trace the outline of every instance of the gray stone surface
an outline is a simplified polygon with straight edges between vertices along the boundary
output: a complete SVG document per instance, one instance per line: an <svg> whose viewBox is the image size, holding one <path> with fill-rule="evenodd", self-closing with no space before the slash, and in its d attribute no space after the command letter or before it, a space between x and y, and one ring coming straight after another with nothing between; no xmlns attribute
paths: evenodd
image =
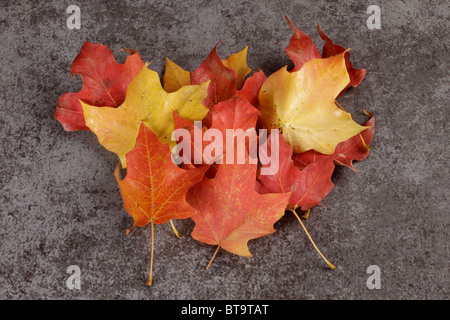
<svg viewBox="0 0 450 320"><path fill-rule="evenodd" d="M449 7L446 1L274 1L0 1L0 162L0 298L7 299L448 299L449 223L449 109ZM161 74L166 55L189 71L195 69L218 41L224 40L218 51L223 58L249 44L249 66L262 68L267 75L290 62L283 52L292 33L284 19L285 15L312 37L320 49L323 43L316 31L317 22L337 43L351 48L354 66L367 68L367 76L359 87L348 91L340 100L359 123L366 121L361 109L371 110L376 116L377 126L371 157L356 165L359 175L346 168L339 168L333 178L336 187L323 202L327 208L315 207L306 226L323 252L337 267L335 271L328 270L309 242L295 218L289 213L276 225L276 234L249 242L253 258L236 256L221 250L209 270L204 269L216 248L194 241L189 235L193 228L192 220L177 221L177 226L184 236L176 240L169 225L156 226L154 284L151 288L145 286L150 258L150 228L140 228L126 238L125 231L133 222L126 213L113 172L118 162L114 155L104 150L91 132L65 132L53 116L58 97L64 92L81 90L81 79L69 75L70 64L85 41L103 43L111 47L120 63L126 58L119 48L135 48ZM382 30L368 30L366 7L377 3L382 9ZM68 265L79 265L82 272L81 290L69 290L65 284ZM81 7L82 30L68 30L66 9L71 3ZM370 290L366 287L367 269L371 264L381 267L381 290Z"/></svg>

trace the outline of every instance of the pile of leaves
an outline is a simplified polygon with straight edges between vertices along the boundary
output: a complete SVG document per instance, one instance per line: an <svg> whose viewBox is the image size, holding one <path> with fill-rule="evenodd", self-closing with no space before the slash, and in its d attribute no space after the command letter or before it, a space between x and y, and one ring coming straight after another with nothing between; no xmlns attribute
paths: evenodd
<svg viewBox="0 0 450 320"><path fill-rule="evenodd" d="M196 70L188 72L167 58L162 86L157 72L151 70L135 50L123 50L130 54L123 64L118 64L109 48L103 45L86 42L72 64L71 75L80 74L84 85L79 93L65 93L59 98L55 115L66 131L89 130L96 134L100 143L107 149L117 154L120 161L115 173L123 198L125 210L134 218L134 225L127 231L127 235L134 227L151 225L152 239L149 286L152 282L154 225L170 222L177 235L172 219L192 218L196 225L190 236L199 241L217 247L208 267L220 248L240 256L251 256L247 244L249 240L275 233L273 226L288 210L295 215L316 249L330 267L335 268L319 251L307 231L300 217L307 218L311 208L317 205L334 188L331 179L336 164L355 169L351 162L368 157L375 124L373 115L368 112L369 120L363 125L356 124L335 99L349 88L358 86L366 74L366 70L353 68L348 49L335 44L318 26L319 35L325 42L321 55L311 39L286 18L294 33L285 51L294 64L292 71L284 67L267 77L261 69L251 70L247 65L247 47L223 60L217 54L216 46ZM190 157L200 159L200 163L176 165L173 161L174 143L171 139L172 133L178 127L202 135L208 127L218 129L225 135L226 129L241 129L245 131L254 128L279 129L279 171L271 175L260 175L260 170L267 164L250 164L247 151L245 165L224 160L222 164L208 164L203 157L203 151L211 142L203 141L201 150L193 150ZM201 120L204 128L197 128L193 122ZM120 167L126 169L126 176L121 180ZM271 138L266 141L270 149Z"/></svg>

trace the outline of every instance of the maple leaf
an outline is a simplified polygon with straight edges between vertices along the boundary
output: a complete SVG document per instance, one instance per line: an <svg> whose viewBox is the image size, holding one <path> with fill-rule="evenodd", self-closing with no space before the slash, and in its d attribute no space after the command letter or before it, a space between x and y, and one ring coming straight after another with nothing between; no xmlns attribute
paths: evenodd
<svg viewBox="0 0 450 320"><path fill-rule="evenodd" d="M119 185L124 201L124 208L134 219L134 225L127 231L127 235L135 226L144 226L151 223L152 231L152 258L153 256L153 224L161 224L173 219L184 219L189 217L197 211L186 202L185 194L193 185L201 180L208 166L189 170L182 169L173 163L169 146L160 142L157 137L145 124L141 123L135 147L126 155L128 166L126 177L121 181L119 177L119 165L114 173ZM149 280L147 284L151 285L152 275L151 267Z"/></svg>
<svg viewBox="0 0 450 320"><path fill-rule="evenodd" d="M236 80L236 89L240 89L243 87L246 77L251 71L247 64L247 57L248 45L245 48L238 52L229 56L226 60L222 60L223 65L235 71L237 79Z"/></svg>
<svg viewBox="0 0 450 320"><path fill-rule="evenodd" d="M237 76L236 71L225 66L223 62L217 54L217 44L206 58L196 70L189 74L190 76L190 83L193 85L204 83L206 81L210 81L207 96L202 102L209 109L219 102L227 100L235 96L237 89ZM166 70L164 80L168 82L167 90L173 90L186 84L187 76L187 72L173 62L169 62L166 66ZM203 120L204 124L209 127L211 123L211 115L209 112Z"/></svg>
<svg viewBox="0 0 450 320"><path fill-rule="evenodd" d="M81 102L84 112L86 124L97 136L100 143L107 149L117 154L124 168L126 168L126 154L133 149L138 134L141 121L154 132L163 143L169 143L172 132L174 130L173 111L177 111L180 116L191 121L202 120L209 110L201 102L207 95L208 82L198 85L185 86L173 93L168 93L163 90L157 73L144 66L141 71L129 85L124 103L117 108L99 107L92 106Z"/></svg>
<svg viewBox="0 0 450 320"><path fill-rule="evenodd" d="M211 81L208 90L208 96L203 102L209 109L219 102L227 100L233 97L236 93L237 81L236 72L232 69L225 66L217 53L217 44L208 56L195 71L191 72L191 84L198 84L209 80Z"/></svg>
<svg viewBox="0 0 450 320"><path fill-rule="evenodd" d="M303 65L308 61L312 59L320 59L321 56L317 48L314 44L311 38L298 28L292 23L286 15L286 19L294 34L285 50L285 52L288 56L294 63L294 67L292 70L292 72L300 70Z"/></svg>
<svg viewBox="0 0 450 320"><path fill-rule="evenodd" d="M223 164L232 163L247 162L248 158L238 160L239 154L245 154L245 157L250 157L255 164L257 163L257 153L256 149L257 139L257 134L255 129L256 121L260 112L250 104L246 99L238 98L234 98L229 100L219 103L211 109L212 119L211 129L216 129L221 131L224 138L223 143L223 149L221 159ZM235 143L230 143L228 133L230 129L234 136L232 138ZM250 149L252 131L254 134L254 148ZM245 139L245 133L249 134L248 140Z"/></svg>
<svg viewBox="0 0 450 320"><path fill-rule="evenodd" d="M203 102L206 107L211 108L218 103L232 98L237 96L249 99L249 101L257 99L257 92L254 91L260 88L261 84L261 79L266 78L262 72L255 73L255 75L248 79L245 78L251 71L247 64L247 47L236 53L231 55L226 60L221 60L217 53L217 44L213 49L208 56L196 70L191 73L185 70L166 57L166 70L164 76L164 89L168 92L172 92L188 84L198 84L208 80L211 81L208 90L208 96ZM206 126L210 128L212 115L209 113L203 121ZM250 83L244 89L243 86L249 81Z"/></svg>
<svg viewBox="0 0 450 320"><path fill-rule="evenodd" d="M323 47L322 57L325 58L341 54L341 53L345 52L345 63L350 79L349 84L340 92L339 96L343 94L350 86L357 87L362 81L366 74L366 69L358 69L354 68L352 63L350 60L350 52L343 47L339 45L334 44L334 43L321 29L319 24L318 30L320 37L326 42Z"/></svg>
<svg viewBox="0 0 450 320"><path fill-rule="evenodd" d="M272 194L260 195L254 189L254 181L256 173L256 165L242 164L224 164L219 165L214 179L205 178L190 190L187 196L189 203L201 213L193 214L192 218L196 224L191 237L201 242L212 245L216 245L232 253L244 256L251 256L246 243L250 240L274 233L273 224L283 216L290 194Z"/></svg>
<svg viewBox="0 0 450 320"><path fill-rule="evenodd" d="M71 67L71 75L80 74L83 81L83 86L80 92L76 93L64 93L58 100L55 114L55 118L61 123L66 131L89 130L86 125L80 100L92 105L101 106L116 107L123 103L128 86L132 80L140 71L144 64L136 51L127 49L123 50L130 53L123 65L117 63L111 50L106 46L89 42L85 42L80 52L74 60Z"/></svg>
<svg viewBox="0 0 450 320"><path fill-rule="evenodd" d="M267 78L262 70L259 70L251 76L246 79L242 88L242 89L238 91L236 96L240 98L245 99L251 103L255 108L259 109L259 93L261 88L263 84Z"/></svg>
<svg viewBox="0 0 450 320"><path fill-rule="evenodd" d="M186 197L189 204L199 211L191 216L196 224L191 237L201 242L218 246L213 258L220 247L232 253L244 256L251 256L247 244L249 240L261 237L276 232L272 225L283 216L290 194L270 194L262 195L257 193L254 189L257 165L248 163L249 156L246 152L246 164L225 163L217 166L217 172L214 180L204 177L202 181L189 190ZM224 102L214 107L213 118L213 127L223 131L227 129L254 127L258 116L258 111L246 101L241 99L235 99L234 101ZM246 115L245 119L242 115Z"/></svg>
<svg viewBox="0 0 450 320"><path fill-rule="evenodd" d="M218 129L221 133L221 140L217 141L218 137L207 135L214 130L210 130L205 134L206 127L198 127L191 122L179 117L174 111L175 129L185 129L189 133L187 146L183 142L185 137L178 135L176 130L174 135L178 143L173 152L179 160L183 168L189 168L206 164L211 166L206 175L209 179L214 177L217 169L217 163L235 162L238 153L234 151L234 147L239 148L239 144L245 145L245 150L249 152L249 144L240 139L245 139L245 133L254 128L254 117L258 118L259 111L254 108L249 108L250 104L246 99L240 98L235 98L219 103L210 110L213 117L212 125L210 129ZM226 140L227 134L226 130L230 128L237 129L241 129L242 135L238 134L235 137L236 143L231 145L227 144ZM252 156L256 163L257 156L256 150L252 150ZM230 110L234 110L235 118L229 116ZM233 157L227 158L227 154L232 151ZM257 142L256 129L254 131L255 142ZM190 152L189 154L185 152L186 147Z"/></svg>
<svg viewBox="0 0 450 320"><path fill-rule="evenodd" d="M337 108L334 103L336 97L349 82L349 78L345 67L344 52L339 55L323 59L315 59L307 61L300 70L295 72L288 72L286 66L271 75L264 83L261 89L259 97L261 108L261 118L267 128L280 128L283 132L286 141L292 146L295 153L300 153L312 149L327 154L333 154L338 143L346 140L367 128L359 125L353 121L350 114Z"/></svg>
<svg viewBox="0 0 450 320"><path fill-rule="evenodd" d="M176 91L180 89L181 87L186 86L191 84L190 76L190 72L185 70L172 61L166 57L166 63L165 72L163 78L163 87L166 92L171 93Z"/></svg>
<svg viewBox="0 0 450 320"><path fill-rule="evenodd" d="M333 187L331 180L331 176L334 170L333 159L326 159L311 163L301 170L295 167L292 160L292 149L285 141L283 135L279 134L279 168L278 172L272 175L263 175L259 176L254 189L259 193L263 194L272 193L282 193L291 192L288 205L286 209L292 212L296 217L316 250L332 270L336 267L328 261L318 248L308 231L295 210L299 207L306 212L303 216L308 216L311 208L316 205L330 192ZM267 139L268 148L271 148L272 139ZM267 167L269 164L262 164L262 167Z"/></svg>
<svg viewBox="0 0 450 320"><path fill-rule="evenodd" d="M292 192L291 206L295 208L300 207L304 211L309 209L320 203L321 200L331 191L334 186L331 180L331 177L335 167L332 159L324 159L312 163L306 167L301 172L300 179L296 180Z"/></svg>
<svg viewBox="0 0 450 320"><path fill-rule="evenodd" d="M217 44L206 58L196 70L191 73L183 69L167 58L166 59L166 69L164 77L164 87L168 92L176 90L188 84L188 74L191 85L199 84L209 80L211 81L208 90L208 97L203 101L204 105L210 108L219 102L227 100L231 98L236 94L237 86L237 71L231 68L234 67L238 70L244 70L247 66L241 64L243 56L245 59L246 49L229 57L226 61L222 61L217 53ZM228 65L231 67L227 67L224 62Z"/></svg>
<svg viewBox="0 0 450 320"><path fill-rule="evenodd" d="M296 167L292 158L292 148L286 143L282 134L279 134L279 167L278 172L272 175L263 175L259 176L254 189L259 193L263 194L270 193L282 193L291 192L287 209L295 209L300 207L304 212L318 204L331 191L334 186L331 179L334 168L333 158L330 157L325 159L311 162L301 170ZM271 139L267 138L267 149L271 149ZM268 167L268 164L263 164L262 167Z"/></svg>
<svg viewBox="0 0 450 320"><path fill-rule="evenodd" d="M375 124L375 119L371 113L367 112L367 113L371 118L363 125L369 128L349 139L338 144L333 155L327 155L319 153L314 150L310 150L302 153L293 155L293 160L296 167L301 169L304 168L311 163L327 158L332 158L335 164L346 166L356 171L355 167L353 165L353 161L360 161L366 159L369 155L371 149L369 146L374 136Z"/></svg>

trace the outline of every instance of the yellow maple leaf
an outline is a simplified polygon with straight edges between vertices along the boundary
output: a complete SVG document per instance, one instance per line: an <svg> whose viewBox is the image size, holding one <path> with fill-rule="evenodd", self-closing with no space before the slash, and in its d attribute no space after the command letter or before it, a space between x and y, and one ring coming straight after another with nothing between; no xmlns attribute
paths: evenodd
<svg viewBox="0 0 450 320"><path fill-rule="evenodd" d="M207 95L208 81L199 85L193 85L185 86L173 93L167 93L161 86L158 74L144 66L140 72L129 85L124 103L117 108L91 106L80 101L83 109L86 124L97 136L100 143L107 149L119 155L122 167L126 168L126 154L134 148L139 131L141 121L157 135L158 139L164 143L169 143L174 129L173 111L177 111L182 118L192 121L202 120L209 111L201 102Z"/></svg>
<svg viewBox="0 0 450 320"><path fill-rule="evenodd" d="M185 70L172 61L166 57L166 65L165 72L163 77L164 89L167 92L171 93L176 91L184 86L190 85L190 72Z"/></svg>
<svg viewBox="0 0 450 320"><path fill-rule="evenodd" d="M245 78L251 71L247 64L247 54L248 46L237 53L230 55L226 60L222 60L222 63L227 67L235 70L237 77L237 87L239 90L243 86Z"/></svg>
<svg viewBox="0 0 450 320"><path fill-rule="evenodd" d="M289 73L286 66L273 74L266 80L261 89L259 98L261 106L261 117L267 128L280 128L287 142L292 146L295 153L300 153L312 149L325 154L332 154L337 144L354 136L368 128L359 125L353 121L351 115L335 106L335 99L350 81L346 68L344 53L325 59L313 59L305 63L299 71Z"/></svg>

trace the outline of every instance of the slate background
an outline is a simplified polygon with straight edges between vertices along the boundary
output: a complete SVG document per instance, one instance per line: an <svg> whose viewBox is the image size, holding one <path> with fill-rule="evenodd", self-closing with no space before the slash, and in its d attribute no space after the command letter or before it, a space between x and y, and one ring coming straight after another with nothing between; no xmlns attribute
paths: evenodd
<svg viewBox="0 0 450 320"><path fill-rule="evenodd" d="M206 1L1 1L0 20L0 191L0 298L7 299L448 299L449 159L448 105L449 99L449 7L446 1ZM193 221L177 221L177 227L185 236L176 240L169 225L156 226L154 284L151 288L145 287L150 257L150 228L140 228L127 238L124 231L133 223L125 212L113 172L118 162L114 155L104 150L91 132L65 132L53 116L58 97L64 92L81 90L81 78L69 76L70 65L86 40L108 45L121 63L126 57L121 48L134 48L162 74L166 55L188 70L194 70L218 41L223 40L218 53L224 58L249 44L249 66L259 67L269 74L290 62L284 52L292 32L284 20L285 15L314 39L320 49L323 43L315 30L318 23L336 43L352 48L352 60L357 68L367 68L367 76L359 87L349 91L339 100L360 124L366 120L362 108L376 114L377 127L371 157L356 165L359 175L346 168L339 168L333 178L336 187L323 202L327 208L314 208L306 225L321 250L338 268L329 271L315 251L295 218L289 213L276 225L276 234L249 242L253 258L239 257L220 250L210 270L204 269L216 248L194 241L189 235L193 228ZM70 290L65 286L67 266L75 264L82 268L82 290ZM366 26L367 6L378 4L382 11L382 30L369 30ZM73 3L81 7L82 30L68 30L66 8ZM381 268L381 290L368 290L366 268L375 264Z"/></svg>

